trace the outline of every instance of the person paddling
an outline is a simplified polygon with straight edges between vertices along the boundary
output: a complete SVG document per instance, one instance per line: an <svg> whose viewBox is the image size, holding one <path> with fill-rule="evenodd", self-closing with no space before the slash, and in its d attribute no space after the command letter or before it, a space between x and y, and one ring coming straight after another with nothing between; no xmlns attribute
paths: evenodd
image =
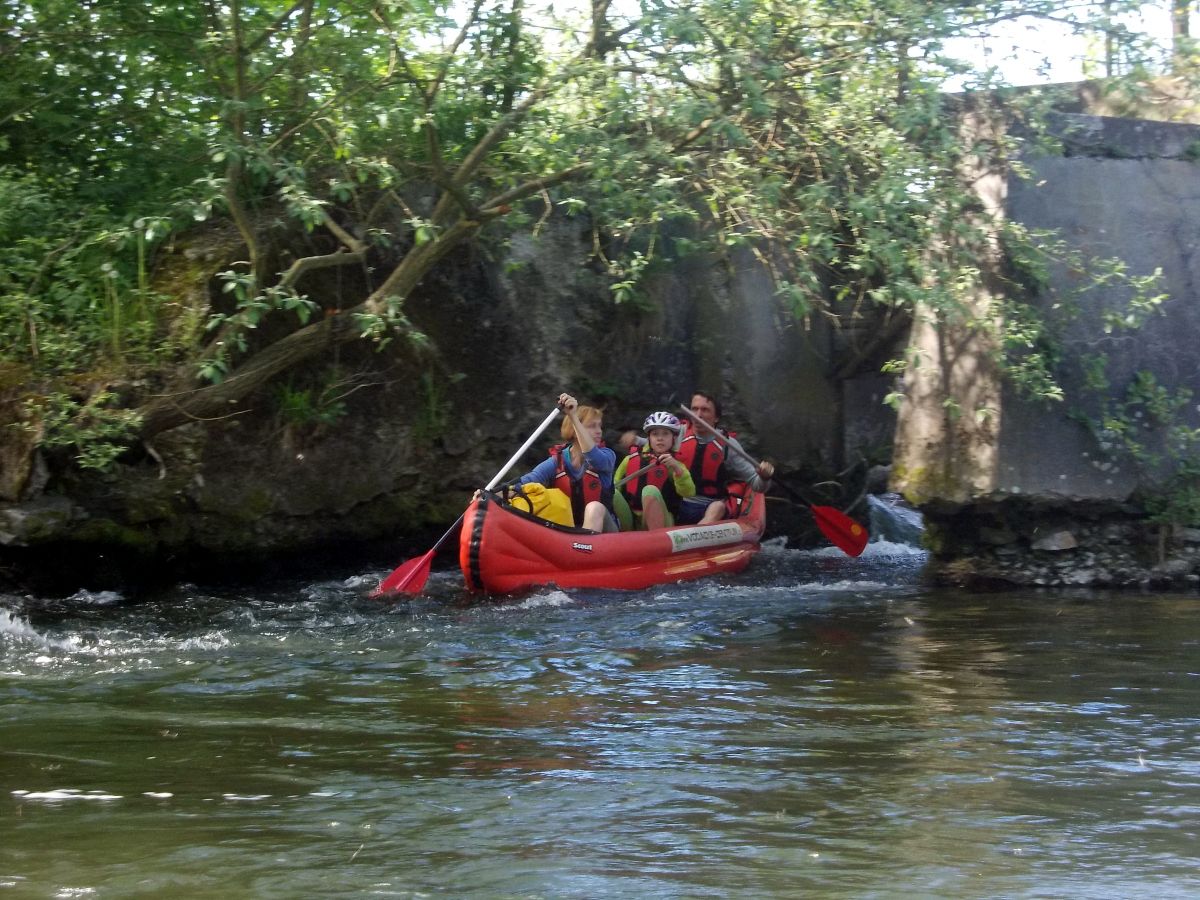
<svg viewBox="0 0 1200 900"><path fill-rule="evenodd" d="M564 392L559 397L559 404L565 415L560 431L565 443L552 447L549 457L517 481L517 485L536 483L561 490L570 497L576 526L596 532L615 532L620 530L613 512L613 473L616 463L615 452L601 444L602 428L602 412L595 407L578 405L576 398Z"/></svg>
<svg viewBox="0 0 1200 900"><path fill-rule="evenodd" d="M728 516L737 514L738 499L746 490L766 492L775 467L765 460L756 467L748 462L740 444L732 434L719 428L720 406L715 397L703 391L696 391L692 396L689 408L694 416L720 432L722 436L719 440L706 430L696 428L689 422L684 432L677 455L691 471L698 496L683 499L676 520L681 524L712 524ZM734 445L740 452L727 452L725 444Z"/></svg>
<svg viewBox="0 0 1200 900"><path fill-rule="evenodd" d="M674 456L675 443L682 429L679 419L669 412L656 412L648 416L642 427L648 441L644 447L634 444L618 466L614 479L618 484L630 476L620 488L633 515L633 521L628 524L622 521L622 530L652 530L673 526L682 498L694 496L695 486L689 469Z"/></svg>

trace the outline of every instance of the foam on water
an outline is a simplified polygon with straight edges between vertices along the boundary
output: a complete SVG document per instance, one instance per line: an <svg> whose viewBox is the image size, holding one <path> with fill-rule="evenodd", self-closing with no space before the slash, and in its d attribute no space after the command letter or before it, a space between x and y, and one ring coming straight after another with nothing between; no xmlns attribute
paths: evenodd
<svg viewBox="0 0 1200 900"><path fill-rule="evenodd" d="M226 634L219 632L209 632L204 635L184 640L178 645L181 651L199 650L203 651L219 649L231 646L231 641Z"/></svg>
<svg viewBox="0 0 1200 900"><path fill-rule="evenodd" d="M786 536L780 536L761 541L760 552L766 555L774 555L795 552L787 547L787 540Z"/></svg>
<svg viewBox="0 0 1200 900"><path fill-rule="evenodd" d="M46 650L58 650L71 652L79 648L79 642L76 637L70 636L64 639L57 639L46 636L31 626L27 620L4 609L0 609L0 648L11 642L18 646L27 645Z"/></svg>
<svg viewBox="0 0 1200 900"><path fill-rule="evenodd" d="M775 537L762 542L760 546L760 554L766 558L781 558L796 555L814 558L825 558L844 559L848 558L844 551L834 546L806 549L787 547L787 537ZM920 547L912 544L881 539L876 539L868 543L859 559L884 559L897 557L920 558L927 555L927 551Z"/></svg>
<svg viewBox="0 0 1200 900"><path fill-rule="evenodd" d="M902 557L923 557L927 556L928 551L921 547L910 544L883 540L869 542L862 555L871 558Z"/></svg>
<svg viewBox="0 0 1200 900"><path fill-rule="evenodd" d="M86 590L79 590L66 601L71 604L83 606L113 606L121 602L124 598L119 592L111 591L104 591L94 592Z"/></svg>
<svg viewBox="0 0 1200 900"><path fill-rule="evenodd" d="M55 803L79 800L102 801L110 801L123 799L121 795L111 794L97 790L82 791L78 789L68 788L61 788L43 791L14 790L10 793L23 800Z"/></svg>
<svg viewBox="0 0 1200 900"><path fill-rule="evenodd" d="M577 601L568 594L560 590L554 589L537 593L526 598L517 604L505 605L499 608L510 610L524 610L549 607L562 607L575 605Z"/></svg>
<svg viewBox="0 0 1200 900"><path fill-rule="evenodd" d="M797 589L833 593L856 592L871 592L878 593L887 591L895 586L883 582L868 580L844 580L836 582L827 582L815 581L809 584L797 585Z"/></svg>
<svg viewBox="0 0 1200 900"><path fill-rule="evenodd" d="M859 559L875 560L900 557L915 558L927 556L927 551L919 547L904 543L900 543L882 540L868 542ZM845 558L846 554L838 548L833 546L811 550L797 551L816 558Z"/></svg>
<svg viewBox="0 0 1200 900"><path fill-rule="evenodd" d="M27 617L8 609L0 609L0 655L6 663L4 674L13 677L38 673L62 673L81 666L98 674L110 674L133 670L146 671L157 668L167 658L177 661L179 656L187 657L201 656L227 648L232 644L228 630L212 629L190 637L141 633L121 627L91 624L84 628L72 629L56 634L51 630L44 631L32 625Z"/></svg>

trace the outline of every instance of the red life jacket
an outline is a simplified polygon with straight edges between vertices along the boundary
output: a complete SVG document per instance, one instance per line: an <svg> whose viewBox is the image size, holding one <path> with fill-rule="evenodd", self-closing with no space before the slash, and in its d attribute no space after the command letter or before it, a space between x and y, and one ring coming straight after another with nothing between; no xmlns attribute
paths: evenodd
<svg viewBox="0 0 1200 900"><path fill-rule="evenodd" d="M751 493L747 482L731 481L726 484L728 495L725 500L725 518L737 518L741 513L743 502Z"/></svg>
<svg viewBox="0 0 1200 900"><path fill-rule="evenodd" d="M674 486L674 482L666 466L659 465L651 456L642 452L642 448L632 447L626 463L625 478L640 472L637 478L630 478L620 488L632 510L639 513L642 509L641 491L647 484L659 488L667 507L673 514L679 512L680 498Z"/></svg>
<svg viewBox="0 0 1200 900"><path fill-rule="evenodd" d="M570 444L559 444L550 448L550 455L556 460L556 472L554 486L570 497L576 526L582 527L584 510L588 502L599 501L611 510L612 498L611 487L606 490L599 476L584 459L584 469L578 480L572 478L566 466L564 451Z"/></svg>
<svg viewBox="0 0 1200 900"><path fill-rule="evenodd" d="M693 425L689 424L681 441L679 449L675 455L689 468L696 486L697 496L718 498L726 496L725 446L715 439L703 444L699 441Z"/></svg>

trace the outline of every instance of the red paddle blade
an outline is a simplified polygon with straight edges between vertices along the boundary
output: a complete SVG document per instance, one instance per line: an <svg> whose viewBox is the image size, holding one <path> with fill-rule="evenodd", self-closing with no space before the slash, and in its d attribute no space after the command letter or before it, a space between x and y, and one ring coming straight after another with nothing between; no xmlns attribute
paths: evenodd
<svg viewBox="0 0 1200 900"><path fill-rule="evenodd" d="M423 555L405 562L384 579L370 596L377 598L401 592L413 595L419 595L428 579L436 547Z"/></svg>
<svg viewBox="0 0 1200 900"><path fill-rule="evenodd" d="M837 509L827 506L812 506L811 510L818 527L833 544L850 556L856 557L862 553L869 539L869 533L864 527Z"/></svg>

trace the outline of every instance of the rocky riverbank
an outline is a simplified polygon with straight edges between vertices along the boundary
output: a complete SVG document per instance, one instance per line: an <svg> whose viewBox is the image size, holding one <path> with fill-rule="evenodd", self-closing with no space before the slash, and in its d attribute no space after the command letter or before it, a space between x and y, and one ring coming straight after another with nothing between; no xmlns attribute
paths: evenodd
<svg viewBox="0 0 1200 900"><path fill-rule="evenodd" d="M982 502L959 508L936 507L925 511L925 541L931 552L926 574L934 583L979 588L1054 587L1070 586L1133 589L1186 589L1200 586L1200 530L1157 525L1149 522L1132 506L1093 503L1055 504L1044 501L1020 501L1009 498L1000 502Z"/></svg>

